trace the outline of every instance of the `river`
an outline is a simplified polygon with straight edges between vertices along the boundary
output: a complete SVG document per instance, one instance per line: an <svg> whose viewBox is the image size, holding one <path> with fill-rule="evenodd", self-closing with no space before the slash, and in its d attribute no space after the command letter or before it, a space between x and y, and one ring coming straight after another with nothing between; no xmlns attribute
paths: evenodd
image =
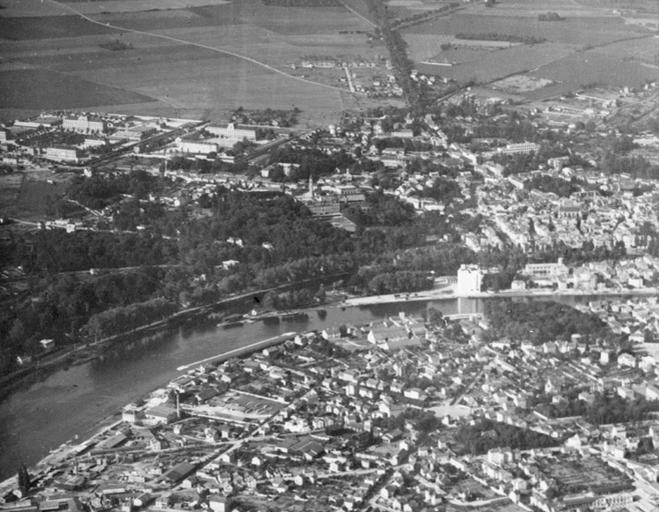
<svg viewBox="0 0 659 512"><path fill-rule="evenodd" d="M176 367L289 331L321 330L332 325L349 324L363 324L403 311L410 314L422 312L428 304L417 302L342 309L328 306L326 318L321 318L312 310L306 322L282 322L276 326L257 322L229 329L212 325L190 327L185 326L174 329L157 342L137 346L120 354L55 372L43 380L16 392L0 403L0 480L14 474L21 463L32 465L53 449L77 435L82 440L98 428L105 419L119 411L126 404L165 384L177 375ZM483 304L481 299L449 299L431 303L445 314L480 312ZM565 302L574 303L574 299L567 298Z"/></svg>

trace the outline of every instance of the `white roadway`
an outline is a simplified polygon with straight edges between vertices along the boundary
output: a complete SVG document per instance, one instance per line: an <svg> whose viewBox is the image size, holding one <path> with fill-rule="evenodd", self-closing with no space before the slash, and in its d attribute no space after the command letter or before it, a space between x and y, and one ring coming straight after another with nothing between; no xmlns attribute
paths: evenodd
<svg viewBox="0 0 659 512"><path fill-rule="evenodd" d="M251 63L266 69L272 72L306 84L342 92L348 92L343 88L310 80L287 73L266 63L230 50L186 40L163 34L145 31L124 27L106 22L99 21L84 13L70 5L62 3L56 0L45 0L62 9L70 12L93 24L125 32L138 34L171 41L186 45L193 46L209 50L218 53L235 57ZM345 5L344 7L348 10L358 15L361 19L366 19Z"/></svg>
<svg viewBox="0 0 659 512"><path fill-rule="evenodd" d="M492 298L521 297L598 296L604 297L625 296L648 296L659 295L659 288L650 288L596 290L566 289L551 290L547 289L505 290L497 292L486 292L463 294L457 294L447 289L426 290L409 293L390 294L348 298L339 305L346 307L405 302L457 299L481 299Z"/></svg>
<svg viewBox="0 0 659 512"><path fill-rule="evenodd" d="M273 337L262 340L234 349L191 363L177 367L177 371L184 371L197 366L222 358L229 358L235 355L241 354L247 351L254 350L260 348L266 348L270 342L279 338L285 339L286 338L290 338L297 334L294 332L288 332Z"/></svg>

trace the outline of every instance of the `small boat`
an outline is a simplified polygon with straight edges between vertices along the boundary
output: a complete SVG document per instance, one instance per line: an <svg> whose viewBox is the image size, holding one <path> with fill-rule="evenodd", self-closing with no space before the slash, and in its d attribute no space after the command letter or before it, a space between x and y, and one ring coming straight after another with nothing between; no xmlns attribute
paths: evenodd
<svg viewBox="0 0 659 512"><path fill-rule="evenodd" d="M233 321L235 322L230 322L223 324L223 328L226 329L234 328L243 326L244 324L244 322L240 321Z"/></svg>
<svg viewBox="0 0 659 512"><path fill-rule="evenodd" d="M262 318L264 324L269 325L278 325L280 322L280 318L277 316L267 316Z"/></svg>

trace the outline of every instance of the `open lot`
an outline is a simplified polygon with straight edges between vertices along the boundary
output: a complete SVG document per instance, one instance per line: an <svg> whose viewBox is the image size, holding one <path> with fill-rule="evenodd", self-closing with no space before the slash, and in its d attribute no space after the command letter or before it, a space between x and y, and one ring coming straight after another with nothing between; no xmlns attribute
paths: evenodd
<svg viewBox="0 0 659 512"><path fill-rule="evenodd" d="M339 82L316 83L311 75L304 81L290 76L292 65L305 55L351 55L374 59L385 50L367 46L365 35L357 32L370 29L366 22L340 6L302 8L266 6L260 0L222 1L199 1L167 0L167 6L153 10L152 0L133 0L132 7L123 12L115 6L128 3L132 0L113 0L109 2L68 2L67 6L77 9L91 3L99 5L111 3L114 7L92 16L101 24L91 23L60 7L58 16L51 15L56 4L44 1L44 16L6 16L23 5L11 0L0 0L4 8L0 20L0 87L3 93L0 103L0 118L7 119L23 110L28 115L39 109L62 108L224 119L227 113L239 106L247 108L288 108L294 105L302 109L301 124L316 125L334 122L344 108L352 108L363 100L351 96ZM117 40L125 44L125 48L114 51L100 47ZM32 13L39 6L32 0L27 0L22 12ZM138 5L152 10L134 11ZM169 8L192 5L188 8Z"/></svg>
<svg viewBox="0 0 659 512"><path fill-rule="evenodd" d="M234 390L231 390L223 394L212 398L202 405L189 407L187 411L194 415L210 417L221 420L245 422L258 421L262 421L278 412L286 407L286 403L255 395Z"/></svg>
<svg viewBox="0 0 659 512"><path fill-rule="evenodd" d="M497 89L512 93L527 93L553 84L551 81L546 79L533 77L526 75L515 75L496 82L493 86Z"/></svg>
<svg viewBox="0 0 659 512"><path fill-rule="evenodd" d="M0 175L0 211L2 215L6 215L9 207L16 204L18 200L23 180L23 173L12 173L14 174Z"/></svg>
<svg viewBox="0 0 659 512"><path fill-rule="evenodd" d="M68 186L70 175L64 174L56 174L47 170L33 171L17 172L10 175L0 176L0 215L14 217L24 220L41 220L52 213L49 209L56 199L62 196Z"/></svg>

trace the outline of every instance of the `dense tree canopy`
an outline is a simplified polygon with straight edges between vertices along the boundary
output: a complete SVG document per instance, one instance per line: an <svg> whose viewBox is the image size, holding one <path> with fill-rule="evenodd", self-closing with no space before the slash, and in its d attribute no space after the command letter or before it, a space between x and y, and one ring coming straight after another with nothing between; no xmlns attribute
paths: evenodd
<svg viewBox="0 0 659 512"><path fill-rule="evenodd" d="M17 262L21 262L26 272L45 272L54 273L68 271L88 270L94 268L108 268L131 267L143 265L155 265L176 262L178 254L176 243L148 233L129 234L82 231L67 233L63 230L42 230L29 237L21 244L17 244L13 257Z"/></svg>
<svg viewBox="0 0 659 512"><path fill-rule="evenodd" d="M510 425L489 420L482 420L472 425L465 425L456 430L455 440L457 444L454 448L458 454L467 454L478 455L486 453L491 449L501 447L513 449L521 449L544 448L560 445L562 441L540 433Z"/></svg>
<svg viewBox="0 0 659 512"><path fill-rule="evenodd" d="M168 301L162 298L155 298L143 302L131 304L127 306L112 308L102 312L92 315L84 328L87 333L95 339L99 339L116 334L123 333L140 326L163 319L170 315L178 309L177 304Z"/></svg>
<svg viewBox="0 0 659 512"><path fill-rule="evenodd" d="M519 341L531 341L538 344L555 340L567 340L574 334L580 334L586 339L593 340L610 335L610 331L604 322L594 314L583 313L571 307L559 303L540 301L516 302L509 299L504 300L494 300L486 302L485 312L490 324L490 331L492 336L497 338L506 337Z"/></svg>
<svg viewBox="0 0 659 512"><path fill-rule="evenodd" d="M90 178L77 178L73 183L68 193L70 197L90 208L99 209L116 202L122 195L127 194L139 199L147 198L148 194L163 187L161 180L143 171L137 170L130 173L123 173L112 176L102 175L95 175Z"/></svg>
<svg viewBox="0 0 659 512"><path fill-rule="evenodd" d="M534 176L525 182L525 188L530 190L535 189L545 193L553 193L561 197L568 197L581 189L576 179L572 180L567 180L560 178L544 175L537 176Z"/></svg>
<svg viewBox="0 0 659 512"><path fill-rule="evenodd" d="M636 422L646 419L650 412L659 411L659 401L650 401L639 395L634 399L623 398L616 393L609 393L597 392L593 394L592 400L586 401L578 398L578 391L574 390L565 401L557 403L551 402L551 397L542 396L545 400L535 408L550 417L560 418L561 417L582 416L590 423L596 425L618 423Z"/></svg>

